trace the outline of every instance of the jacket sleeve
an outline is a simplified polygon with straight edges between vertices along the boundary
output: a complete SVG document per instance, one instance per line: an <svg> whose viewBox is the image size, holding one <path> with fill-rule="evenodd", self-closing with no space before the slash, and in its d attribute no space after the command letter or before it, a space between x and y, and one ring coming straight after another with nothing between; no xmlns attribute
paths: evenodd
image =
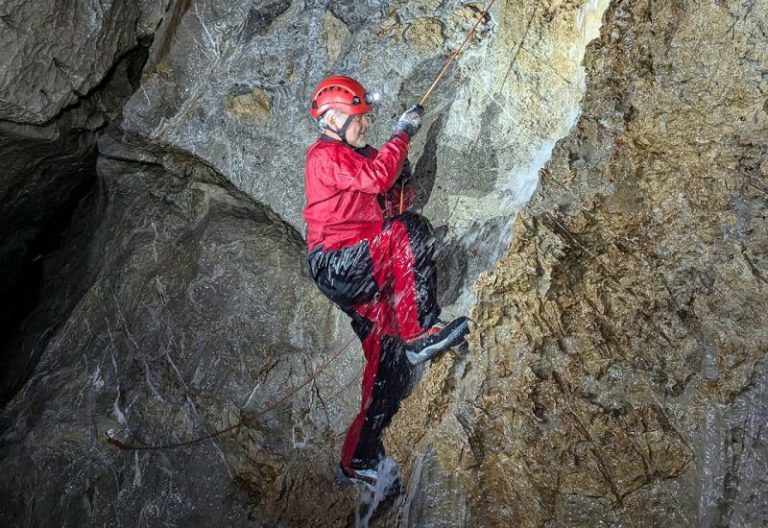
<svg viewBox="0 0 768 528"><path fill-rule="evenodd" d="M348 148L337 149L334 156L329 157L326 170L321 171L320 178L323 183L340 190L358 191L370 194L384 194L391 188L400 173L403 164L408 155L408 135L396 135L381 147L373 158L369 159Z"/></svg>

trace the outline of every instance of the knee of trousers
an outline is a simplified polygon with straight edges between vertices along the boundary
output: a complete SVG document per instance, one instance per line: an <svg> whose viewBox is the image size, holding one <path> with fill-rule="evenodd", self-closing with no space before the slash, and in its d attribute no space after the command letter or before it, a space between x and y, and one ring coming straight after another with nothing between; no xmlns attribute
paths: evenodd
<svg viewBox="0 0 768 528"><path fill-rule="evenodd" d="M426 217L412 212L406 212L392 219L401 221L405 226L410 240L415 244L427 246L433 248L436 241L436 236L433 227Z"/></svg>

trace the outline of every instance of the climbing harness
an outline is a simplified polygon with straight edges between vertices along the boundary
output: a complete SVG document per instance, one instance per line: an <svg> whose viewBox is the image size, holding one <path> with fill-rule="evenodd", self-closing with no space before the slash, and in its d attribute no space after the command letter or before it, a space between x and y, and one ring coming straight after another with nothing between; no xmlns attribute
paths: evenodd
<svg viewBox="0 0 768 528"><path fill-rule="evenodd" d="M439 82L445 75L450 67L461 54L465 46L472 38L476 29L485 18L490 9L496 0L490 0L472 28L466 35L464 40L459 47L446 61L444 65L428 89L418 102L419 106L423 106L436 87ZM401 215L404 211L404 190L405 182L403 181L401 188L399 211Z"/></svg>
<svg viewBox="0 0 768 528"><path fill-rule="evenodd" d="M147 445L127 444L111 436L109 432L105 433L107 443L123 450L138 451L147 451L164 450L185 447L197 444L213 438L220 437L237 430L246 423L242 415L237 423L231 426L218 430L206 435L188 441L159 445ZM312 382L332 364L351 344L356 338L352 337L329 359L299 385L287 393L282 397L255 414L247 417L248 422L258 418L278 408L298 393L303 388Z"/></svg>

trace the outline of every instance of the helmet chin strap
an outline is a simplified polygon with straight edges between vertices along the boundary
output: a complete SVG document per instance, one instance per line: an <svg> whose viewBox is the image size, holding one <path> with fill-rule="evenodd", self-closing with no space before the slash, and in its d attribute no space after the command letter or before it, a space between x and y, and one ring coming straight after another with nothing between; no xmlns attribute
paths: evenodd
<svg viewBox="0 0 768 528"><path fill-rule="evenodd" d="M354 117L353 115L348 115L345 121L341 127L337 129L333 129L333 128L327 125L324 128L338 135L343 144L355 147L349 143L346 139L346 132Z"/></svg>

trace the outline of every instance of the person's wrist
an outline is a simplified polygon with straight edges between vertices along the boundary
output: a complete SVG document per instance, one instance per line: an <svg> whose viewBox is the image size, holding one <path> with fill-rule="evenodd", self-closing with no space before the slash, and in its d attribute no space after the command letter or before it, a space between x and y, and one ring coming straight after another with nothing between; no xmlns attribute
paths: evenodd
<svg viewBox="0 0 768 528"><path fill-rule="evenodd" d="M405 130L397 128L393 136L394 137L398 137L402 139L407 142L409 142L411 135L406 132Z"/></svg>

